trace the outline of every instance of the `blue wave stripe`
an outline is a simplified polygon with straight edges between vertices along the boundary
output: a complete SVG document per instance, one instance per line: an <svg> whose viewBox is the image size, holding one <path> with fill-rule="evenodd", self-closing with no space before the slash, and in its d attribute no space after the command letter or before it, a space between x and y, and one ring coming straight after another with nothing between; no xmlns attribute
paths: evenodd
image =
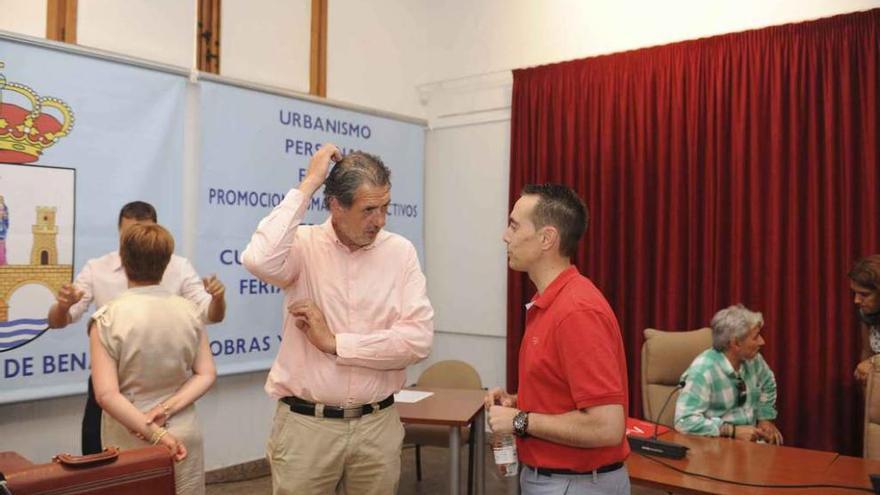
<svg viewBox="0 0 880 495"><path fill-rule="evenodd" d="M26 324L31 325L48 325L48 319L20 319L4 322L0 322L0 328L5 328L20 325Z"/></svg>
<svg viewBox="0 0 880 495"><path fill-rule="evenodd" d="M20 335L35 335L40 333L45 329L40 328L36 329L23 329L5 332L0 332L0 338L12 337Z"/></svg>
<svg viewBox="0 0 880 495"><path fill-rule="evenodd" d="M0 349L10 348L11 347L16 347L31 340L31 339L27 338L29 339L22 339L15 341L3 343L0 343Z"/></svg>

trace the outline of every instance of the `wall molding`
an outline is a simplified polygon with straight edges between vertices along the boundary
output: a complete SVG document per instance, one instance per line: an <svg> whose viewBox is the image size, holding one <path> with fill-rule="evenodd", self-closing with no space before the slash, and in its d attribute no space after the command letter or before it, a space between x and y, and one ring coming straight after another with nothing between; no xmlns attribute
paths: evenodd
<svg viewBox="0 0 880 495"><path fill-rule="evenodd" d="M476 125L509 120L512 94L512 71L499 71L422 84L417 87L421 103L426 107L428 118L428 128L433 129Z"/></svg>

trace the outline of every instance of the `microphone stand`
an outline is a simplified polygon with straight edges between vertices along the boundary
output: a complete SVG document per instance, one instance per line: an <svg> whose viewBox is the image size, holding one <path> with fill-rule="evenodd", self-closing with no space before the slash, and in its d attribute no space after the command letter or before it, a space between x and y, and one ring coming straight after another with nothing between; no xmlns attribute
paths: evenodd
<svg viewBox="0 0 880 495"><path fill-rule="evenodd" d="M686 454L688 447L678 444L657 439L659 426L658 421L652 421L654 424L654 431L651 438L641 438L633 436L627 436L631 449L635 452L647 455L652 455L674 459L682 459ZM681 381L677 385L668 395L656 419L659 420L673 395L685 386L685 381Z"/></svg>

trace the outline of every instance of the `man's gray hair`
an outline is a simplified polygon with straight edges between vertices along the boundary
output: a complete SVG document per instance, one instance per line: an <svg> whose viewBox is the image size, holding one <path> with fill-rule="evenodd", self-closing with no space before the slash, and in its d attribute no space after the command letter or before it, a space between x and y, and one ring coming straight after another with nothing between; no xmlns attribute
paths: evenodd
<svg viewBox="0 0 880 495"><path fill-rule="evenodd" d="M713 343L713 348L720 352L725 351L729 346L732 339L740 340L747 335L750 330L756 326L763 326L764 322L762 313L751 311L742 304L738 304L718 311L713 317L711 322Z"/></svg>
<svg viewBox="0 0 880 495"><path fill-rule="evenodd" d="M360 151L354 151L344 156L340 161L335 164L324 183L324 207L329 209L330 199L335 197L340 204L346 208L352 207L355 193L362 184L367 183L373 186L390 186L390 171L378 156L373 155Z"/></svg>

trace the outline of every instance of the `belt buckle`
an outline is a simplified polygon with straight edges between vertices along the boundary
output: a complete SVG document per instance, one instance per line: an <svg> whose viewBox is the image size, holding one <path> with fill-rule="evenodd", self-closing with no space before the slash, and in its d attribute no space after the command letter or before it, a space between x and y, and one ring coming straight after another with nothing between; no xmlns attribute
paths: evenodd
<svg viewBox="0 0 880 495"><path fill-rule="evenodd" d="M343 408L343 419L354 419L359 418L363 416L363 407L359 407L355 408Z"/></svg>

